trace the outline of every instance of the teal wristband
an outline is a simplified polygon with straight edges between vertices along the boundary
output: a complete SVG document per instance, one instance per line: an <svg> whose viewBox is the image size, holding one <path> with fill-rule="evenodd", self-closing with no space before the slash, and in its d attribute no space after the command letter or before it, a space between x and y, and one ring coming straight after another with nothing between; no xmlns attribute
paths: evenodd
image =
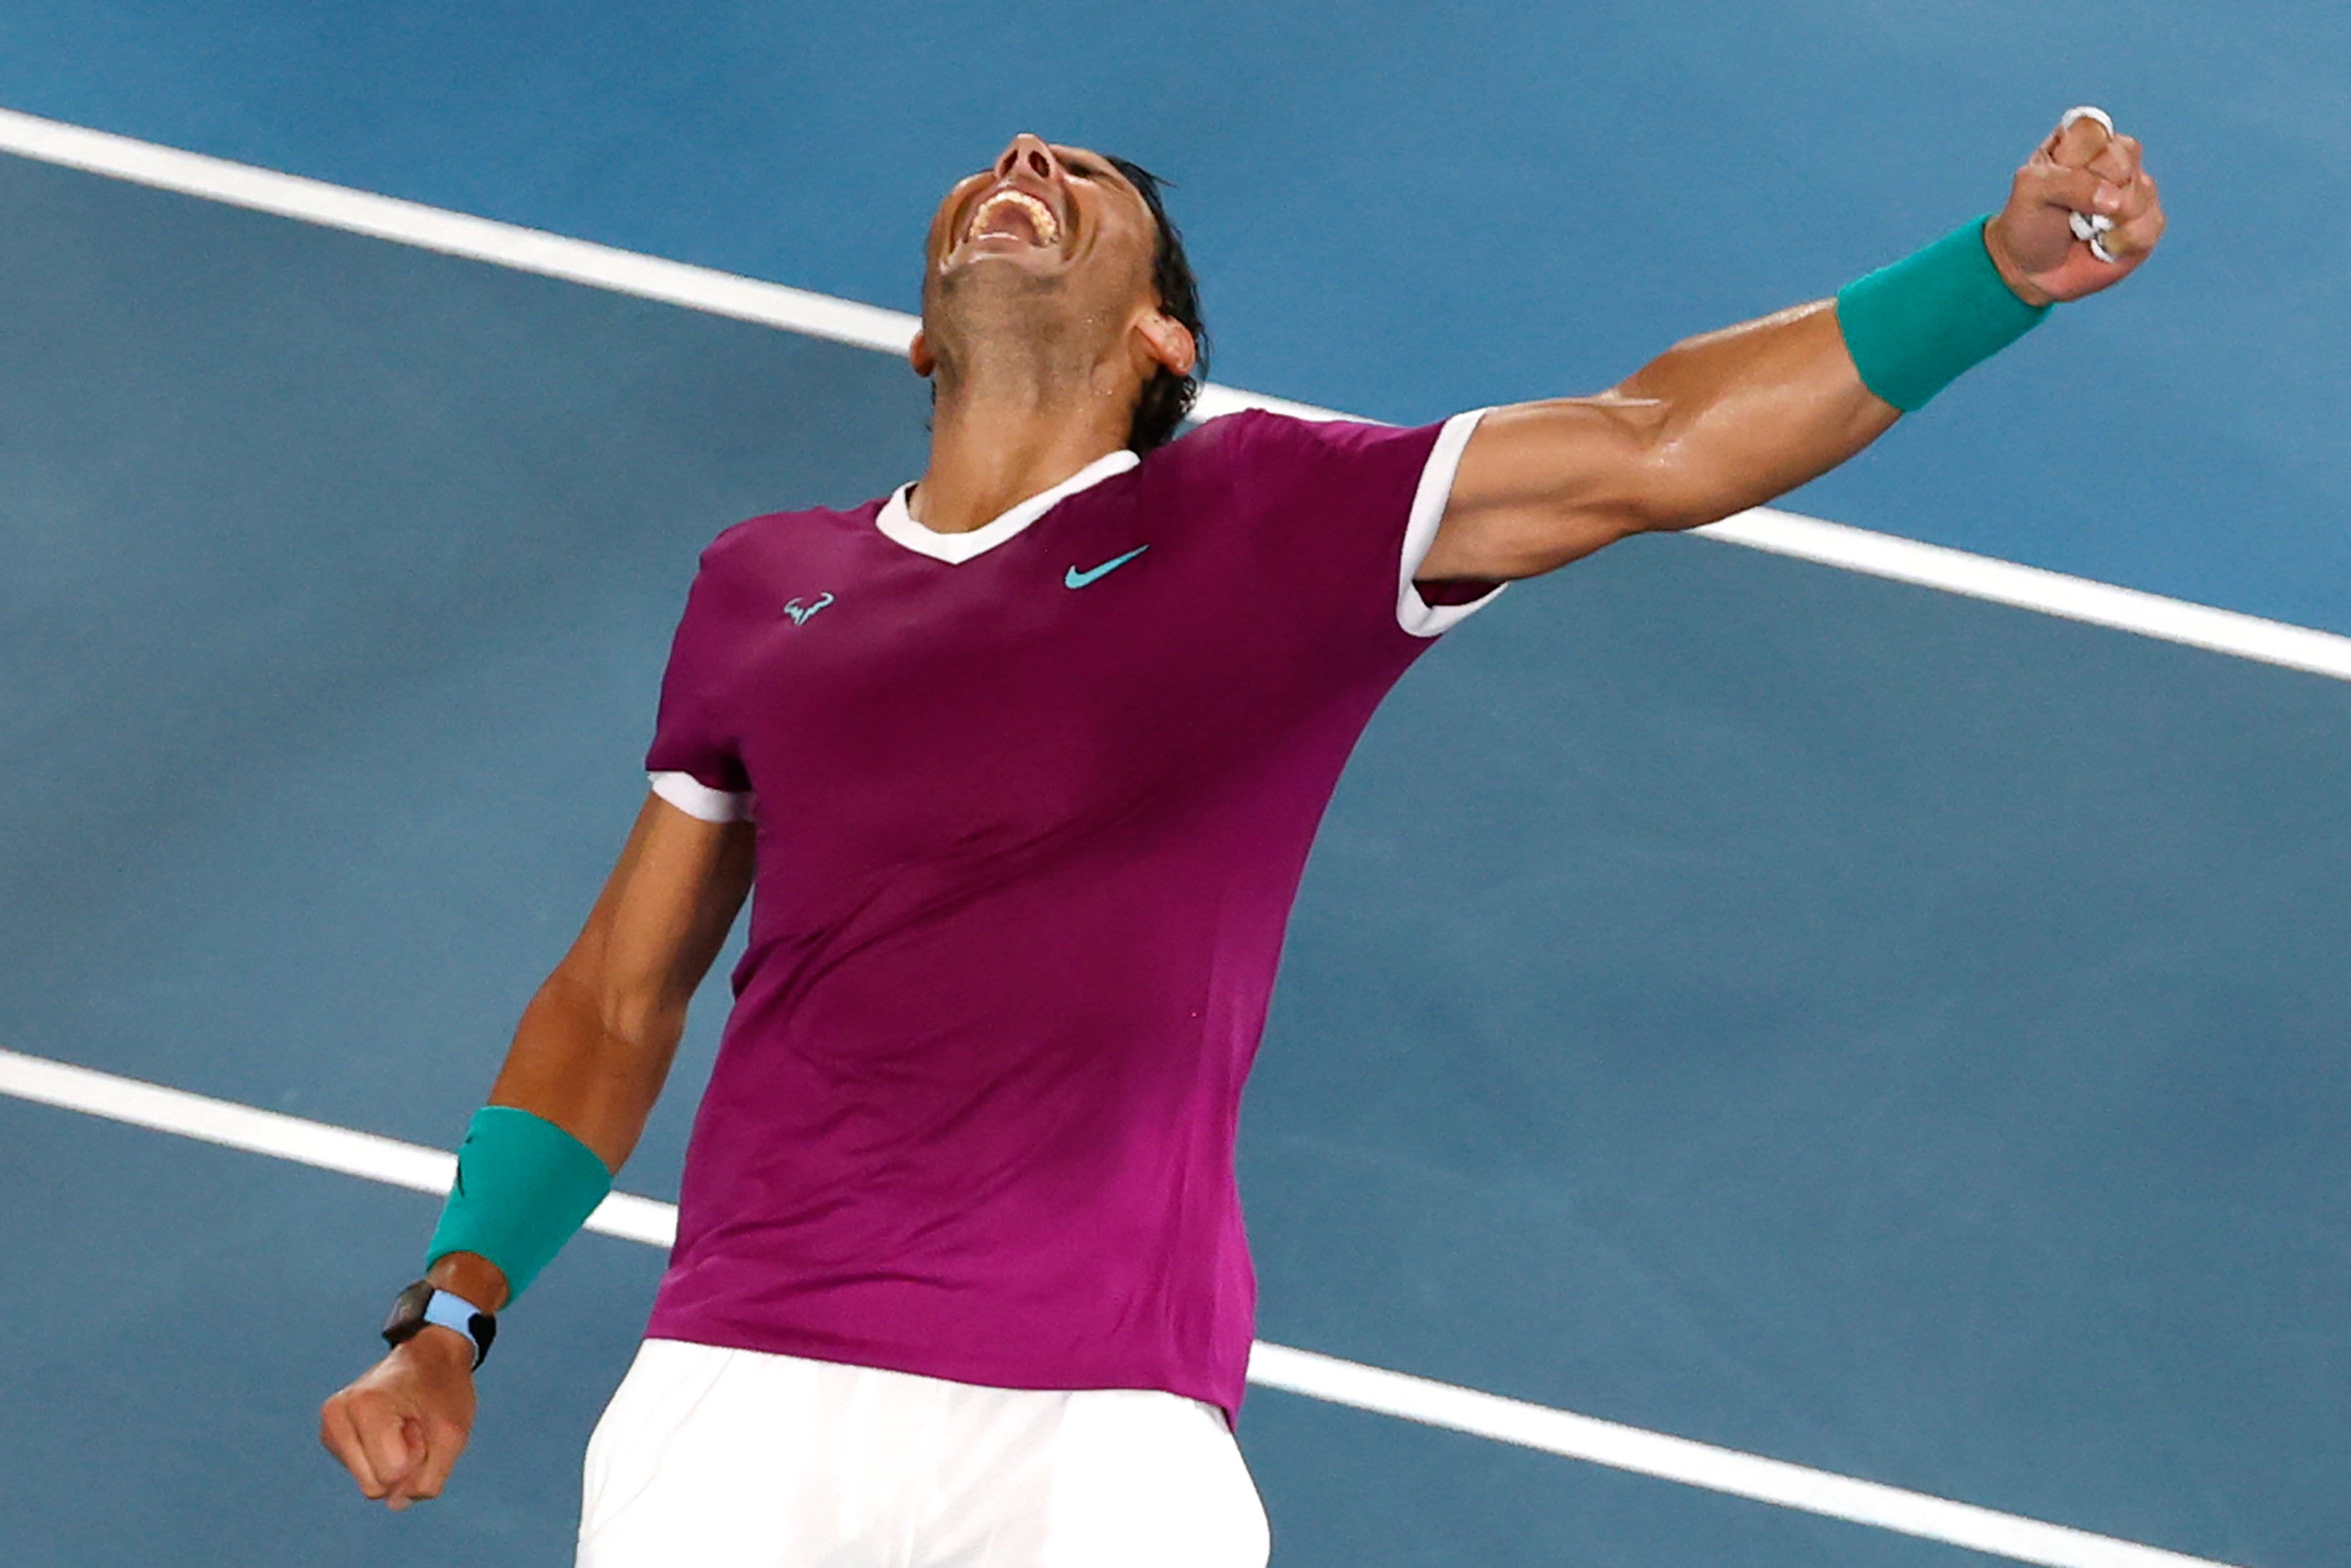
<svg viewBox="0 0 2351 1568"><path fill-rule="evenodd" d="M458 1154L455 1182L429 1246L426 1268L452 1252L475 1252L498 1266L508 1284L510 1305L586 1220L611 1189L611 1175L600 1157L565 1130L533 1113L510 1107L487 1106L475 1113Z"/></svg>
<svg viewBox="0 0 2351 1568"><path fill-rule="evenodd" d="M1907 257L1849 283L1836 297L1836 317L1850 354L1867 390L1899 411L1915 412L1964 371L2016 340L2045 317L2049 307L2024 304L2001 278L1986 248L1983 234L1987 220L1979 219Z"/></svg>

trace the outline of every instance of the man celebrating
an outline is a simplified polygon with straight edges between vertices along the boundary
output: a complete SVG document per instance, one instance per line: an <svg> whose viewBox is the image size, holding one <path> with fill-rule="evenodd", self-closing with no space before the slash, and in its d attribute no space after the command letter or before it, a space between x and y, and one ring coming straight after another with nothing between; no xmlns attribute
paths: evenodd
<svg viewBox="0 0 2351 1568"><path fill-rule="evenodd" d="M998 1568L1245 1568L1267 1558L1266 1521L1230 1434L1252 1335L1253 1285L1233 1176L1235 1122L1308 846L1346 757L1378 701L1430 642L1499 590L1637 532L1693 528L1766 501L1839 464L2061 302L2106 288L2145 261L2165 222L2136 141L2079 110L2025 162L2001 211L1823 300L1678 345L1604 395L1470 413L1419 431L1239 413L1172 441L1196 389L1202 330L1191 273L1148 173L1025 134L947 195L931 226L914 367L935 387L934 442L920 482L856 509L764 516L726 531L704 554L665 674L645 805L579 939L528 1007L486 1107L474 1119L424 1276L398 1298L384 1360L325 1405L321 1437L368 1495L397 1507L438 1495L468 1437L477 1366L502 1311L596 1207L637 1140L679 1041L688 1001L756 883L734 1009L688 1154L676 1246L641 1353L590 1443L578 1561L592 1568L987 1563Z"/></svg>

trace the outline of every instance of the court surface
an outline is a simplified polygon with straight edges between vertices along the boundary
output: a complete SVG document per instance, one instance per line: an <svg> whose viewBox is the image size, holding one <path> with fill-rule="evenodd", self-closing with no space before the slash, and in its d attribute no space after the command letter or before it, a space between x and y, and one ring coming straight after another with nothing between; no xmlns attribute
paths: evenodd
<svg viewBox="0 0 2351 1568"><path fill-rule="evenodd" d="M1708 539L1653 539L1511 591L1426 659L1374 722L1316 850L1245 1124L1243 1166L1268 1342L2220 1563L2316 1568L2351 1539L2351 685L2333 676ZM455 1143L528 993L569 939L636 804L655 681L696 549L743 515L875 495L920 465L921 383L871 349L0 154L0 1049L434 1148ZM1130 103L1080 73L1071 131L1176 174L1231 383L1389 419L1604 382L1680 332L1818 292L1987 204L2044 109L2128 89L2176 141L2165 183L2179 228L2287 208L2338 228L2342 18L2314 7L2254 8L2224 37L2166 6L1994 82L1991 47L1934 7L1828 61L1803 53L1847 14L1822 5L1775 29L1714 9L1690 38L1595 12L1570 48L1525 15L1375 18L1319 64L1298 21L1176 17L1172 65ZM422 1193L0 1095L0 1241L17 1316L0 1368L0 1560L38 1564L567 1562L580 1448L643 1321L658 1249L590 1235L551 1268L501 1338L475 1445L448 1498L399 1519L362 1507L312 1437L317 1401L359 1368L435 1209ZM593 6L535 57L519 11L424 28L221 5L0 17L0 104L891 307L934 190L1009 127L971 95L1075 11L884 37L887 25L746 7L725 26ZM2349 632L2341 368L2311 347L2351 323L2338 273L2298 282L2279 246L2190 239L2128 298L2056 322L1795 507L2331 632ZM1240 1424L1286 1564L1965 1563L1979 1553L1263 1386ZM1524 240L1411 246L1431 202L1487 206L1550 158L1597 170L1576 205L1659 234L1687 177L1725 237L1627 274L1601 219L1547 211ZM667 1199L724 998L714 987L624 1189ZM1667 61L1656 141L1619 169L1590 155L1635 65ZM842 85L890 47L954 71L895 128ZM2220 150L2268 113L2279 155L2244 174ZM1899 89L1918 156L1856 135ZM1111 26L1070 57L1140 67L1140 36ZM1533 264L1548 256L1588 302L1567 313ZM1460 89L1499 72L1478 124ZM1576 107L1538 124L1538 87Z"/></svg>

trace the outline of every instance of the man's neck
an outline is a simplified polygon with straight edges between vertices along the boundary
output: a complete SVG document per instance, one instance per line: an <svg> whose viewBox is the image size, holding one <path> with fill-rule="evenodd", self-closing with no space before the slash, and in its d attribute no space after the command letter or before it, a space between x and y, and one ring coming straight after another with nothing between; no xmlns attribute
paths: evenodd
<svg viewBox="0 0 2351 1568"><path fill-rule="evenodd" d="M960 533L977 529L1022 502L1060 484L1103 456L1124 446L1132 416L1130 394L1113 387L1099 396L1087 388L1056 399L942 394L935 411L928 464L909 503L913 518L935 533Z"/></svg>

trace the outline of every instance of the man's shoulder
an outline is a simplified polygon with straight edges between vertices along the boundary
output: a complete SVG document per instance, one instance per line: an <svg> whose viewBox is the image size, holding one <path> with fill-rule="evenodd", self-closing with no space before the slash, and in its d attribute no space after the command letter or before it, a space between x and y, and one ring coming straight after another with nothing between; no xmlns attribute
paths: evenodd
<svg viewBox="0 0 2351 1568"><path fill-rule="evenodd" d="M1317 422L1262 408L1246 408L1204 421L1145 458L1145 476L1166 478L1267 479L1311 461L1316 452L1330 445L1330 433L1317 429Z"/></svg>
<svg viewBox="0 0 2351 1568"><path fill-rule="evenodd" d="M1327 437L1331 427L1362 423L1336 416L1312 417L1261 406L1248 406L1201 421L1162 450L1169 455L1185 449L1198 453L1225 452L1261 445L1313 444Z"/></svg>
<svg viewBox="0 0 2351 1568"><path fill-rule="evenodd" d="M1314 417L1264 408L1247 408L1205 422L1146 459L1145 472L1190 491L1207 487L1235 497L1256 495L1271 501L1299 493L1346 492L1366 484L1383 486L1392 473L1416 475L1434 445L1439 427L1405 428L1353 418Z"/></svg>
<svg viewBox="0 0 2351 1568"><path fill-rule="evenodd" d="M1357 452L1410 440L1423 432L1369 420L1320 413L1292 413L1268 407L1248 407L1203 422L1153 456L1173 458L1187 455L1195 461L1305 458Z"/></svg>
<svg viewBox="0 0 2351 1568"><path fill-rule="evenodd" d="M723 529L700 553L700 564L705 570L748 568L799 548L852 536L859 528L870 528L884 502L879 497L852 508L813 507L758 514Z"/></svg>

